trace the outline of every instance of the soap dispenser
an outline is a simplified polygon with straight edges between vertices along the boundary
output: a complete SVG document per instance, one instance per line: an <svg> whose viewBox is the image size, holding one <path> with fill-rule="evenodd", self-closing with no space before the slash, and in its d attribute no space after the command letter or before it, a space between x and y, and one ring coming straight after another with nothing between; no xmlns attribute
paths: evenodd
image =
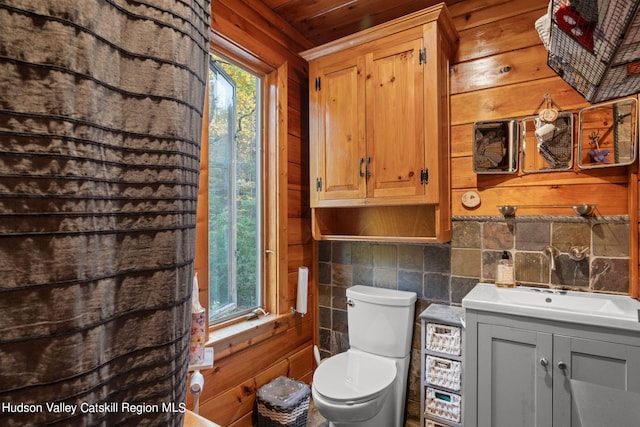
<svg viewBox="0 0 640 427"><path fill-rule="evenodd" d="M502 257L498 262L497 267L496 280L495 284L499 287L515 287L516 285L514 278L514 269L513 262L508 251L503 251Z"/></svg>

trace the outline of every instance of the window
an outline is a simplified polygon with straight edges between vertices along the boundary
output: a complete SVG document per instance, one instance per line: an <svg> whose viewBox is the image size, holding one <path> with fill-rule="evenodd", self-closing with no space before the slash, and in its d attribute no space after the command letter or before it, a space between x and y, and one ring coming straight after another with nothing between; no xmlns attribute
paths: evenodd
<svg viewBox="0 0 640 427"><path fill-rule="evenodd" d="M196 225L195 271L199 278L200 302L208 309L210 330L208 340L218 343L244 333L255 327L255 323L240 325L246 314L259 306L273 315L260 318L260 324L275 321L278 316L289 313L290 302L286 298L288 287L288 265L286 261L288 250L287 227L289 223L287 203L288 180L287 131L287 62L275 68L235 51L230 52L222 46L220 51L213 51L209 61L208 94L204 108L203 132Z"/></svg>
<svg viewBox="0 0 640 427"><path fill-rule="evenodd" d="M219 57L211 55L209 68L208 191L208 252L209 320L212 325L246 313L262 305L263 253L262 183L261 104L261 78Z"/></svg>

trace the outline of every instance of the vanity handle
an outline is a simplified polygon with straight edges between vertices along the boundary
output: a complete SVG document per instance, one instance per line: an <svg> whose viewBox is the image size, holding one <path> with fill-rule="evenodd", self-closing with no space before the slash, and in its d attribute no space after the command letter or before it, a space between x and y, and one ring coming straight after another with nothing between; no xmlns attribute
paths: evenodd
<svg viewBox="0 0 640 427"><path fill-rule="evenodd" d="M565 362L561 361L557 363L557 365L559 369L564 370L568 369L567 368L567 364Z"/></svg>
<svg viewBox="0 0 640 427"><path fill-rule="evenodd" d="M362 169L362 167L364 163L364 158L361 157L359 161L359 175L361 178L364 177L364 173Z"/></svg>
<svg viewBox="0 0 640 427"><path fill-rule="evenodd" d="M549 363L547 359L543 357L543 358L540 359L540 365L544 367L547 367Z"/></svg>

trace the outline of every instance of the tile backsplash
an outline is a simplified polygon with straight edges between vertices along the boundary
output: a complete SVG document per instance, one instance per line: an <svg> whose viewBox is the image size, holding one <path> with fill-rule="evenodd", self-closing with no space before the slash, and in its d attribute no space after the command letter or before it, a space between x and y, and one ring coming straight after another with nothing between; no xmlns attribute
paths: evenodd
<svg viewBox="0 0 640 427"><path fill-rule="evenodd" d="M513 257L515 277L518 284L596 292L627 293L629 276L629 228L628 217L506 217L454 218L452 242L445 244L405 244L329 241L320 241L318 265L320 348L323 358L348 350L348 333L346 307L346 288L358 284L413 291L418 295L416 316L432 303L459 305L463 297L480 281L494 282L497 263L505 250ZM419 341L419 321L415 323L407 411L410 418L419 417ZM551 268L548 246L556 247L555 270Z"/></svg>
<svg viewBox="0 0 640 427"><path fill-rule="evenodd" d="M514 260L515 279L518 284L576 290L621 293L628 293L629 255L629 230L628 217L624 217L594 218L554 217L553 221L545 221L543 217L528 217L494 221L454 221L453 226L451 265L451 276L474 277L491 282L495 280L496 264L506 250ZM548 246L557 249L553 267Z"/></svg>

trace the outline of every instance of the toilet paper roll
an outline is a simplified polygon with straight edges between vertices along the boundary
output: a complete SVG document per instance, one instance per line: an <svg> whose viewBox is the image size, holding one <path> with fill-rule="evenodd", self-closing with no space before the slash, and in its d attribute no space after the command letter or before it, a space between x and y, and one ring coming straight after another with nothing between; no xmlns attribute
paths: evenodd
<svg viewBox="0 0 640 427"><path fill-rule="evenodd" d="M296 312L303 315L307 313L308 284L308 268L303 266L304 267L299 267L298 274L297 298L296 305Z"/></svg>

